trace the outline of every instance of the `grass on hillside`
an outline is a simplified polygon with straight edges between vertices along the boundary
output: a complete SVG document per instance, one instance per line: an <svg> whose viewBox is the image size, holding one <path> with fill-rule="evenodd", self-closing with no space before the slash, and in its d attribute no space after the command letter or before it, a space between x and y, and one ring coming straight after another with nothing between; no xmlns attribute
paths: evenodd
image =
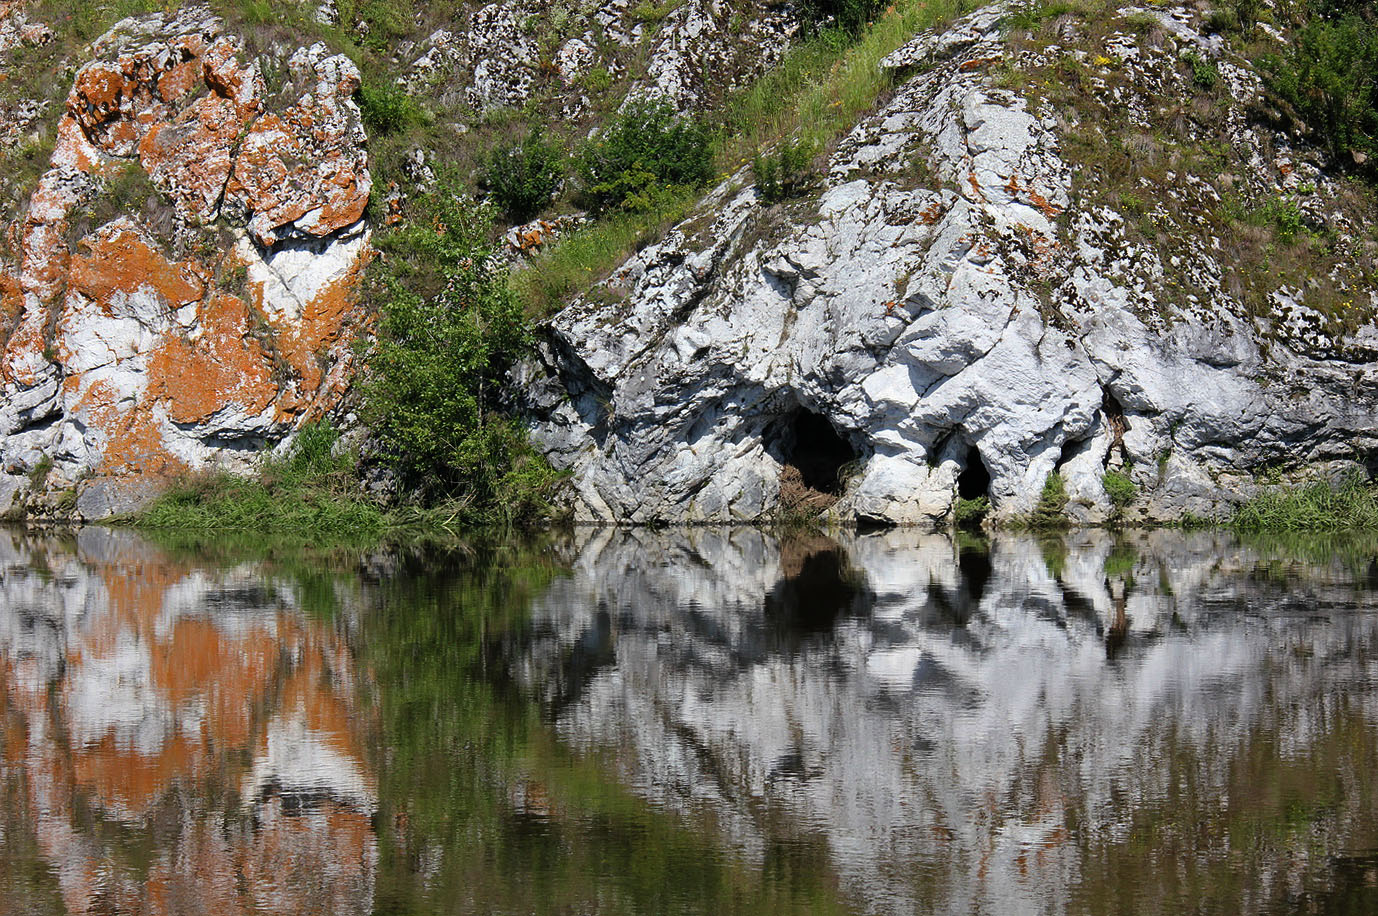
<svg viewBox="0 0 1378 916"><path fill-rule="evenodd" d="M1279 486L1267 488L1237 509L1228 521L1228 526L1240 532L1322 532L1378 530L1378 483L1367 481L1362 475L1354 474L1336 485L1320 480L1298 486Z"/></svg>
<svg viewBox="0 0 1378 916"><path fill-rule="evenodd" d="M974 4L963 0L899 0L857 37L840 30L822 30L789 51L780 63L726 103L720 118L716 164L720 179L738 173L762 151L789 139L819 151L824 158L839 138L893 86L893 76L879 67L879 62L922 30L948 23ZM649 211L637 213L616 212L554 243L513 275L513 283L534 317L549 315L571 297L605 278L618 264L689 214L699 194L682 191L662 197Z"/></svg>
<svg viewBox="0 0 1378 916"><path fill-rule="evenodd" d="M151 529L228 530L271 532L327 532L340 535L378 536L393 523L382 507L360 494L355 454L338 448L338 435L327 422L305 427L286 456L265 455L257 477L239 477L223 472L187 476L139 514L121 521L134 527Z"/></svg>

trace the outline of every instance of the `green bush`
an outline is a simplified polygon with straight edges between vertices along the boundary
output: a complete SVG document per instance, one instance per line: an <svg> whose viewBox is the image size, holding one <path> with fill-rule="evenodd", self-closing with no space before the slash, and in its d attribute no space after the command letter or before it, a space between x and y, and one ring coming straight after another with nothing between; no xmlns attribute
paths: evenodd
<svg viewBox="0 0 1378 916"><path fill-rule="evenodd" d="M1193 49L1182 52L1181 59L1191 67L1193 83L1199 88L1205 90L1213 89L1219 81L1220 75L1217 66L1211 61L1204 58Z"/></svg>
<svg viewBox="0 0 1378 916"><path fill-rule="evenodd" d="M1113 470L1106 470L1102 477L1102 484L1116 515L1120 515L1137 498L1138 492L1137 487L1128 474Z"/></svg>
<svg viewBox="0 0 1378 916"><path fill-rule="evenodd" d="M1288 102L1337 159L1358 161L1378 153L1378 24L1360 12L1345 11L1332 18L1313 18L1298 29L1291 47L1282 57L1272 56L1263 60L1269 87Z"/></svg>
<svg viewBox="0 0 1378 916"><path fill-rule="evenodd" d="M801 193L808 186L811 176L809 171L815 152L814 146L806 141L798 139L789 139L782 142L774 153L759 153L753 161L753 173L761 199L768 203L775 203Z"/></svg>
<svg viewBox="0 0 1378 916"><path fill-rule="evenodd" d="M1053 0L1053 2L1029 2L1012 9L1005 18L1004 25L1011 30L1030 30L1036 28L1046 21L1076 12L1077 8L1074 4L1060 0Z"/></svg>
<svg viewBox="0 0 1378 916"><path fill-rule="evenodd" d="M453 502L471 517L517 523L529 522L544 513L556 475L530 447L523 429L504 408L502 394L506 373L532 342L521 306L489 249L490 213L455 191L457 180L447 174L435 190L417 200L418 217L406 228L381 242L388 264L375 280L380 316L377 347L369 362L364 387L364 417L406 484L429 500Z"/></svg>
<svg viewBox="0 0 1378 916"><path fill-rule="evenodd" d="M398 86L376 84L366 79L362 83L357 93L357 99L364 128L371 134L386 135L399 133L424 121L424 115L418 104Z"/></svg>
<svg viewBox="0 0 1378 916"><path fill-rule="evenodd" d="M591 206L598 211L620 208L636 211L651 209L667 189L701 186L714 176L712 144L708 131L701 123L678 114L672 104L662 99L644 99L629 103L599 136L586 144L579 155L579 165Z"/></svg>
<svg viewBox="0 0 1378 916"><path fill-rule="evenodd" d="M958 498L954 508L954 521L960 527L978 525L990 511L990 503L988 497L983 496L972 499Z"/></svg>
<svg viewBox="0 0 1378 916"><path fill-rule="evenodd" d="M1068 500L1064 482L1060 474L1054 470L1048 477L1040 494L1038 502L1029 519L1030 526L1036 528L1052 528L1065 526L1067 522L1065 511Z"/></svg>
<svg viewBox="0 0 1378 916"><path fill-rule="evenodd" d="M1230 7L1238 26L1243 32L1251 32L1257 23L1259 14L1263 5L1262 0L1231 0Z"/></svg>
<svg viewBox="0 0 1378 916"><path fill-rule="evenodd" d="M830 25L849 33L856 34L862 31L885 6L884 0L803 0L801 6L802 18L815 28Z"/></svg>
<svg viewBox="0 0 1378 916"><path fill-rule="evenodd" d="M1285 243L1291 243L1304 230L1303 215L1299 205L1295 199L1278 197L1269 199L1248 216L1255 224L1273 227L1278 234L1279 239Z"/></svg>
<svg viewBox="0 0 1378 916"><path fill-rule="evenodd" d="M555 141L546 140L538 129L532 131L523 142L501 145L491 151L486 166L485 181L495 201L512 221L520 223L534 218L549 204L563 177L565 157L562 147Z"/></svg>

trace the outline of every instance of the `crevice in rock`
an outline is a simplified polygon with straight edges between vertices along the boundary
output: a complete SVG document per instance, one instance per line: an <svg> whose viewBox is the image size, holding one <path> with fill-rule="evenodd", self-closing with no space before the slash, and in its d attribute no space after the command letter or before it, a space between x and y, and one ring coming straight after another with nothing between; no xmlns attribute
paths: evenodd
<svg viewBox="0 0 1378 916"><path fill-rule="evenodd" d="M1089 445L1088 439L1080 438L1066 440L1060 449L1059 456L1053 468L1054 473L1060 472L1064 466L1083 452Z"/></svg>
<svg viewBox="0 0 1378 916"><path fill-rule="evenodd" d="M1108 387L1103 387L1102 411L1111 434L1111 442L1102 461L1103 467L1110 467L1113 463L1117 466L1122 466L1128 463L1128 457L1124 444L1124 436L1130 427L1121 404Z"/></svg>

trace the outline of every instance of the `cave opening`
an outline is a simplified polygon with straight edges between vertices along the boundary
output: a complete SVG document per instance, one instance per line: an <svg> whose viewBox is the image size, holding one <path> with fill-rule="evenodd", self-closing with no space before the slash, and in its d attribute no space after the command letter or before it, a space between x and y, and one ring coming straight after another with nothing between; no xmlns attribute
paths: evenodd
<svg viewBox="0 0 1378 916"><path fill-rule="evenodd" d="M801 408L789 417L781 443L781 458L787 473L792 471L804 488L826 496L836 497L841 495L843 489L842 472L860 457L856 448L842 436L825 416L807 409Z"/></svg>
<svg viewBox="0 0 1378 916"><path fill-rule="evenodd" d="M978 449L974 445L969 447L963 463L963 467L957 478L957 488L959 499L972 500L988 496L991 482L991 478Z"/></svg>

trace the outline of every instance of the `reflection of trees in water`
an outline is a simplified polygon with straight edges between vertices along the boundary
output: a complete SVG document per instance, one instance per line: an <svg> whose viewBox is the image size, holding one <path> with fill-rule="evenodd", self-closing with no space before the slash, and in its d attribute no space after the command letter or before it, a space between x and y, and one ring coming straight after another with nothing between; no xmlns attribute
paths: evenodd
<svg viewBox="0 0 1378 916"><path fill-rule="evenodd" d="M1191 898L1241 901L1254 908L1304 892L1326 861L1318 852L1348 836L1363 842L1378 794L1365 780L1322 780L1333 803L1313 806L1299 786L1291 809L1282 803L1294 758L1310 762L1347 729L1363 766L1374 743L1374 650L1378 619L1354 612L1356 580L1345 565L1287 561L1286 584L1257 577L1260 550L1214 534L1151 533L1120 544L1101 532L1066 536L1052 546L1024 538L998 538L990 548L901 532L792 546L752 532L594 533L575 562L575 574L537 602L521 676L551 704L559 732L572 747L614 749L625 782L656 803L693 817L708 812L732 844L751 860L764 861L785 821L820 831L847 894L878 910L1037 912L1107 908L1126 885L1150 890L1138 911L1194 909ZM1316 844L1288 832L1266 842L1291 810L1313 812L1302 819ZM1242 794L1241 765L1254 760L1250 783L1274 787L1274 795ZM590 633L597 633L598 654L569 663ZM1175 850L1189 850L1187 865L1162 868ZM1347 609L1318 619L1315 607ZM1219 881L1232 868L1245 878Z"/></svg>
<svg viewBox="0 0 1378 916"><path fill-rule="evenodd" d="M386 765L381 768L379 821L399 828L382 833L376 910L383 913L679 913L842 912L831 899L827 868L793 869L800 859L780 855L764 875L722 854L715 830L651 806L609 777L603 761L584 757L553 741L537 707L517 687L529 658L524 648L542 637L533 627L529 609L538 596L558 593L573 580L558 574L559 563L540 546L481 546L459 561L429 561L393 571L364 627L363 650L376 683ZM549 694L553 703L579 705L577 687L605 663L604 650L619 624L610 607L588 607L590 626L563 648L562 676ZM798 836L790 850L826 865L826 846Z"/></svg>
<svg viewBox="0 0 1378 916"><path fill-rule="evenodd" d="M369 907L377 855L372 823L377 791L364 758L369 722L352 704L359 681L347 644L349 620L315 621L303 613L292 586L244 567L208 567L172 558L131 535L93 529L72 540L12 536L0 542L0 655L5 687L4 739L6 822L0 857L55 881L23 881L36 912L356 912Z"/></svg>

